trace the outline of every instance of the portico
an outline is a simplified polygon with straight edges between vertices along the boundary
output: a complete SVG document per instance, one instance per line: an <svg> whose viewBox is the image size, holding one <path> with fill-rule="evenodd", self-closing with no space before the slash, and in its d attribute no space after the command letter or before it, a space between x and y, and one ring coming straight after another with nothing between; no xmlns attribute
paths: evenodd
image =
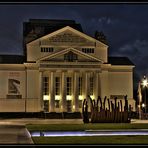
<svg viewBox="0 0 148 148"><path fill-rule="evenodd" d="M42 96L41 98L43 102L44 106L44 110L51 112L81 112L82 110L82 103L83 99L88 98L87 96L90 95L93 99L97 99L98 95L100 95L98 89L98 83L100 83L98 78L99 74L98 70L90 70L84 69L78 70L62 70L58 69L60 70L46 70L42 71L42 82L41 82L43 87L42 92Z"/></svg>

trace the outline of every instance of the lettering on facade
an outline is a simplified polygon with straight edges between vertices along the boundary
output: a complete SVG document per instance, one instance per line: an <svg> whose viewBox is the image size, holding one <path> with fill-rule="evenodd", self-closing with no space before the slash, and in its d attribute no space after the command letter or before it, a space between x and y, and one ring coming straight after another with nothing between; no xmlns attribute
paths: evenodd
<svg viewBox="0 0 148 148"><path fill-rule="evenodd" d="M18 72L10 72L8 78L8 91L7 98L10 99L17 99L22 98L22 95L20 93L20 73Z"/></svg>

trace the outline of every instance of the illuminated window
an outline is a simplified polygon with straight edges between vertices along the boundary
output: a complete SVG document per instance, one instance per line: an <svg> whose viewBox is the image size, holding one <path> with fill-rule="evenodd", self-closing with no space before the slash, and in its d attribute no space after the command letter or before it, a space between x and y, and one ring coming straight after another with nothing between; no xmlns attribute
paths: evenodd
<svg viewBox="0 0 148 148"><path fill-rule="evenodd" d="M71 77L67 77L67 95L71 95L72 85L72 78Z"/></svg>
<svg viewBox="0 0 148 148"><path fill-rule="evenodd" d="M60 77L55 77L55 93L56 95L60 95Z"/></svg>
<svg viewBox="0 0 148 148"><path fill-rule="evenodd" d="M71 52L66 53L64 56L64 60L70 62L76 61L78 59L77 54L74 53L70 51Z"/></svg>
<svg viewBox="0 0 148 148"><path fill-rule="evenodd" d="M47 77L43 77L43 95L49 95L49 78Z"/></svg>
<svg viewBox="0 0 148 148"><path fill-rule="evenodd" d="M82 95L82 77L79 77L79 81L78 88L79 86L78 92L79 90L79 95Z"/></svg>
<svg viewBox="0 0 148 148"><path fill-rule="evenodd" d="M94 81L93 77L90 77L90 95L93 95L93 84L94 86L93 79Z"/></svg>

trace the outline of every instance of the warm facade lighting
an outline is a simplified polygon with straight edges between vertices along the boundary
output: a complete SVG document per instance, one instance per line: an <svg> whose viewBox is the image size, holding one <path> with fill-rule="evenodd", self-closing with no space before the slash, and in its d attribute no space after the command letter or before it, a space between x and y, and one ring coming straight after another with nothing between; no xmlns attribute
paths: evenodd
<svg viewBox="0 0 148 148"><path fill-rule="evenodd" d="M83 96L79 95L79 100L83 100Z"/></svg>
<svg viewBox="0 0 148 148"><path fill-rule="evenodd" d="M93 101L95 99L94 95L89 96L92 98Z"/></svg>
<svg viewBox="0 0 148 148"><path fill-rule="evenodd" d="M144 102L142 105L143 109L145 106Z"/></svg>
<svg viewBox="0 0 148 148"><path fill-rule="evenodd" d="M75 109L75 105L73 105L73 109Z"/></svg>
<svg viewBox="0 0 148 148"><path fill-rule="evenodd" d="M72 100L72 96L68 95L66 96L66 100Z"/></svg>
<svg viewBox="0 0 148 148"><path fill-rule="evenodd" d="M60 100L60 95L56 95L55 98L55 100Z"/></svg>
<svg viewBox="0 0 148 148"><path fill-rule="evenodd" d="M49 100L49 96L48 95L44 95L43 98L43 100Z"/></svg>
<svg viewBox="0 0 148 148"><path fill-rule="evenodd" d="M144 86L147 86L148 84L147 78L144 76L144 78L142 82L143 87Z"/></svg>

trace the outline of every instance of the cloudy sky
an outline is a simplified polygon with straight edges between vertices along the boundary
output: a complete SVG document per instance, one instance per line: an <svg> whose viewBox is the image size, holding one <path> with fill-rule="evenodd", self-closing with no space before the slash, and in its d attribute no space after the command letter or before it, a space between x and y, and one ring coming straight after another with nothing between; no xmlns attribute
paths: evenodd
<svg viewBox="0 0 148 148"><path fill-rule="evenodd" d="M87 4L83 3L71 4L66 3L62 4L59 3L55 4L48 3L46 4L37 4L12 4L0 5L0 54L22 54L22 40L23 26L23 22L27 21L30 19L71 19L81 24L83 29L86 34L93 36L96 30L103 31L107 38L109 45L109 56L127 56L135 65L136 74L140 80L144 75L148 75L148 13L148 3L142 4L127 3L105 4L98 3L94 4Z"/></svg>

